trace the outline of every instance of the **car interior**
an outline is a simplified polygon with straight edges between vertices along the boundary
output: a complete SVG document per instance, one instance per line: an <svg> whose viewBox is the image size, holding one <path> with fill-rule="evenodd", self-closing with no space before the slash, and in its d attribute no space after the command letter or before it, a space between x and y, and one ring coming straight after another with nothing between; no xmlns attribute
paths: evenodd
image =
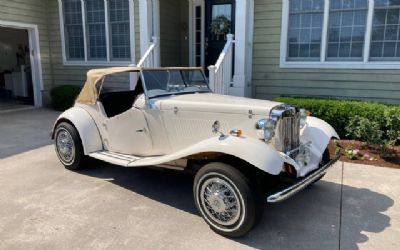
<svg viewBox="0 0 400 250"><path fill-rule="evenodd" d="M101 91L99 96L99 100L102 104L105 112L108 118L115 116L124 112L130 109L138 96L144 93L142 83L140 77L134 90L122 91Z"/></svg>

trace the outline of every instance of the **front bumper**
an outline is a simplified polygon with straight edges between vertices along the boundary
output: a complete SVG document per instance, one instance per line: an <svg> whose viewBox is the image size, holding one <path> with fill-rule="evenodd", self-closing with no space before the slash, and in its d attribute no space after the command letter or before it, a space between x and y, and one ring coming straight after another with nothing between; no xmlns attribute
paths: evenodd
<svg viewBox="0 0 400 250"><path fill-rule="evenodd" d="M267 198L267 202L270 203L275 203L280 202L287 199L305 188L324 175L328 170L330 168L339 160L340 156L341 155L336 155L334 159L330 160L327 164L317 169L310 174L294 184L288 187L283 190L270 195Z"/></svg>

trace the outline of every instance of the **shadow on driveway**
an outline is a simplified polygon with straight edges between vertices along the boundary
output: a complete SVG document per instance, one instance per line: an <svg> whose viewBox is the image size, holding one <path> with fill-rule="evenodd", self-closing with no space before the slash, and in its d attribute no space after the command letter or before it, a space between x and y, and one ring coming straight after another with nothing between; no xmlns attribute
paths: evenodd
<svg viewBox="0 0 400 250"><path fill-rule="evenodd" d="M346 215L342 216L340 203L342 189L342 185L322 180L313 186L304 190L292 198L284 202L276 204L267 204L263 218L248 236L234 240L248 246L263 249L286 249L290 248L303 249L340 249L339 241L343 243L341 249L358 249L357 244L369 240L363 232L371 232L376 233L381 232L390 225L390 218L383 213L394 204L393 200L387 196L367 189L361 189L343 185L343 199ZM80 173L89 176L107 180L126 189L167 205L198 216L192 193L192 184L194 176L171 170L147 168L126 168L102 163L96 161L93 167L81 170ZM346 199L346 193L350 193L352 197L358 197L356 202L352 198ZM342 219L341 236L339 236L341 215Z"/></svg>
<svg viewBox="0 0 400 250"><path fill-rule="evenodd" d="M41 147L43 146L52 144L49 133L54 123L60 112L46 109L30 109L32 110L15 111L8 113L0 113L0 159L16 154Z"/></svg>

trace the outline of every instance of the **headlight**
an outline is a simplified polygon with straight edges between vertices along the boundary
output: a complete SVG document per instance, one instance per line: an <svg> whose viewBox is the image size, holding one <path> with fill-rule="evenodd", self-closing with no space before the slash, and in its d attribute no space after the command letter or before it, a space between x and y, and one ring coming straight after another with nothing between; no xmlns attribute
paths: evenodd
<svg viewBox="0 0 400 250"><path fill-rule="evenodd" d="M262 119L258 121L257 121L256 125L256 129L264 129L266 128L275 129L276 125L276 121L271 119Z"/></svg>
<svg viewBox="0 0 400 250"><path fill-rule="evenodd" d="M259 130L263 130L263 139L268 142L275 134L276 121L272 119L262 119L256 122L256 129Z"/></svg>
<svg viewBox="0 0 400 250"><path fill-rule="evenodd" d="M303 109L300 109L300 128L302 128L306 125L306 121L308 113L305 109L301 108Z"/></svg>

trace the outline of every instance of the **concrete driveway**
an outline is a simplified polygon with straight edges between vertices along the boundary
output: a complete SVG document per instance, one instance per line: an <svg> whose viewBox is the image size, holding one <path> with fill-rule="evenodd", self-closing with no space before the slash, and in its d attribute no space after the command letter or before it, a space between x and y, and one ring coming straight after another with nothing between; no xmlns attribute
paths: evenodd
<svg viewBox="0 0 400 250"><path fill-rule="evenodd" d="M48 132L58 113L51 111L40 109L4 114L0 114L0 248L5 249L191 249L239 249L244 248L279 249L400 249L400 170L338 163L323 180L283 203L266 205L264 217L250 234L243 238L233 240L222 237L212 232L196 211L192 195L192 177L178 172L144 168L124 168L107 164L97 163L79 172L66 171L58 161L48 137Z"/></svg>

